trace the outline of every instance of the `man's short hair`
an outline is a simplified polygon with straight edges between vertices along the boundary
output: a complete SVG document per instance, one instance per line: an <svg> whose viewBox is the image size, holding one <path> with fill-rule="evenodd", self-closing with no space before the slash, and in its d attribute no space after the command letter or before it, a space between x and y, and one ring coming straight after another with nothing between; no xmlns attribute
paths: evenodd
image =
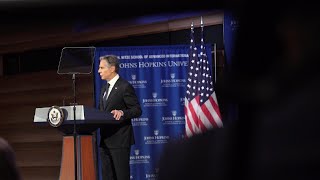
<svg viewBox="0 0 320 180"><path fill-rule="evenodd" d="M113 55L104 55L106 56L102 56L100 57L100 61L102 60L106 60L107 64L111 67L111 66L115 66L115 70L117 74L119 71L119 60L117 56Z"/></svg>

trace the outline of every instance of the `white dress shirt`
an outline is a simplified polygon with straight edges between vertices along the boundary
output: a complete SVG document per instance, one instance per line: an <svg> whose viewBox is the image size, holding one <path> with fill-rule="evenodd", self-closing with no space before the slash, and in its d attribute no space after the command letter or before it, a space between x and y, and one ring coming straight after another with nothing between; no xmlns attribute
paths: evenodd
<svg viewBox="0 0 320 180"><path fill-rule="evenodd" d="M109 83L110 84L108 90L107 96L106 99L107 99L110 93L116 82L119 78L119 77L118 73L116 76L106 83ZM105 98L105 93L104 96Z"/></svg>

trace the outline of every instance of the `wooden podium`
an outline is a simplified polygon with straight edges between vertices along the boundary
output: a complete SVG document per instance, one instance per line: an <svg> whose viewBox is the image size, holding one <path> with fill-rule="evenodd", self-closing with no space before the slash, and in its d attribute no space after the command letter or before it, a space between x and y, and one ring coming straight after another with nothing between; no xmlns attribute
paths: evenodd
<svg viewBox="0 0 320 180"><path fill-rule="evenodd" d="M77 135L76 139L77 175L77 180L98 180L97 156L96 145L95 139L92 133L98 128L103 125L114 124L120 123L116 119L115 121L112 114L107 112L100 111L94 108L90 107L86 107L82 105L76 105L76 127ZM61 106L64 116L64 122L56 129L64 133L63 140L62 155L59 180L72 180L76 179L75 176L74 135L73 136L74 126L74 117L73 106ZM34 118L34 122L38 125L50 126L47 121L48 117L48 112L51 107L45 107L41 108L36 108Z"/></svg>

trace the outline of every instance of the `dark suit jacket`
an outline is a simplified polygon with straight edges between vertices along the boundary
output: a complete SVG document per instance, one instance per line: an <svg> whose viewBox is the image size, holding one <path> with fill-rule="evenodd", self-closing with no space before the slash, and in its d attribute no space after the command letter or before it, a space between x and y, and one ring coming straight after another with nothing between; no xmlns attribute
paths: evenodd
<svg viewBox="0 0 320 180"><path fill-rule="evenodd" d="M100 133L101 137L100 146L105 145L109 148L113 148L130 147L130 145L134 144L134 137L133 130L131 122L131 119L141 116L142 112L138 99L136 95L133 86L129 82L124 79L120 77L115 84L112 89L107 100L107 106L103 109L103 101L102 103L103 94L106 88L106 85L101 88L99 108L100 110L110 112L115 109L120 110L124 112L123 120L120 120L120 124L111 125L107 125L100 128Z"/></svg>

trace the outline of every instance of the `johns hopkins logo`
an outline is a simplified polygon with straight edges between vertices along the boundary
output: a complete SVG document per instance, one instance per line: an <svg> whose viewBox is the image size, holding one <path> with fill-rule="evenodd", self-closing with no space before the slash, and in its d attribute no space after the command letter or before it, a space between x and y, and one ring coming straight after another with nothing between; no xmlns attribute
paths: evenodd
<svg viewBox="0 0 320 180"><path fill-rule="evenodd" d="M162 87L184 87L186 84L186 79L180 79L176 78L176 73L170 73L170 79L162 79L160 80Z"/></svg>
<svg viewBox="0 0 320 180"><path fill-rule="evenodd" d="M178 125L185 124L185 116L180 114L179 116L177 110L172 110L171 113L171 117L170 115L168 116L162 116L162 123L165 125Z"/></svg>
<svg viewBox="0 0 320 180"><path fill-rule="evenodd" d="M141 117L137 118L133 118L131 121L132 121L132 125L135 126L147 126L149 121L149 118L145 117Z"/></svg>
<svg viewBox="0 0 320 180"><path fill-rule="evenodd" d="M180 97L180 102L181 106L185 106L185 97L181 98Z"/></svg>
<svg viewBox="0 0 320 180"><path fill-rule="evenodd" d="M134 74L132 74L131 77L134 82L136 79L136 75Z"/></svg>
<svg viewBox="0 0 320 180"><path fill-rule="evenodd" d="M232 31L236 31L239 27L239 21L238 21L235 19L234 19L230 21L230 26Z"/></svg>
<svg viewBox="0 0 320 180"><path fill-rule="evenodd" d="M153 98L156 98L157 97L157 93L155 92L153 92L152 95Z"/></svg>
<svg viewBox="0 0 320 180"><path fill-rule="evenodd" d="M168 136L163 136L159 135L160 133L158 129L154 129L153 134L155 135L151 136L144 136L144 140L145 144L164 144L169 142L167 141L171 138Z"/></svg>
<svg viewBox="0 0 320 180"><path fill-rule="evenodd" d="M154 134L155 136L159 135L159 130L155 129L157 130L154 130Z"/></svg>
<svg viewBox="0 0 320 180"><path fill-rule="evenodd" d="M130 156L130 164L140 164L149 163L150 157L150 155L140 155L140 151L139 149L135 149L134 151L134 155Z"/></svg>
<svg viewBox="0 0 320 180"><path fill-rule="evenodd" d="M159 169L160 168L155 168L154 171L149 172L145 174L145 176L146 180L157 180L158 179Z"/></svg>
<svg viewBox="0 0 320 180"><path fill-rule="evenodd" d="M177 114L177 111L173 110L172 112L172 116L174 116L174 118Z"/></svg>
<svg viewBox="0 0 320 180"><path fill-rule="evenodd" d="M171 73L170 75L171 79L174 79L175 77L175 73Z"/></svg>
<svg viewBox="0 0 320 180"><path fill-rule="evenodd" d="M128 82L135 88L146 88L147 80L137 80L137 78L136 74L131 74L131 78L132 80Z"/></svg>
<svg viewBox="0 0 320 180"><path fill-rule="evenodd" d="M167 106L168 99L166 98L158 98L158 93L156 92L152 92L151 96L153 97L151 99L147 98L149 99L142 99L142 100L144 107L155 106Z"/></svg>
<svg viewBox="0 0 320 180"><path fill-rule="evenodd" d="M140 152L139 153L139 149L135 149L134 152L136 156L138 156Z"/></svg>

